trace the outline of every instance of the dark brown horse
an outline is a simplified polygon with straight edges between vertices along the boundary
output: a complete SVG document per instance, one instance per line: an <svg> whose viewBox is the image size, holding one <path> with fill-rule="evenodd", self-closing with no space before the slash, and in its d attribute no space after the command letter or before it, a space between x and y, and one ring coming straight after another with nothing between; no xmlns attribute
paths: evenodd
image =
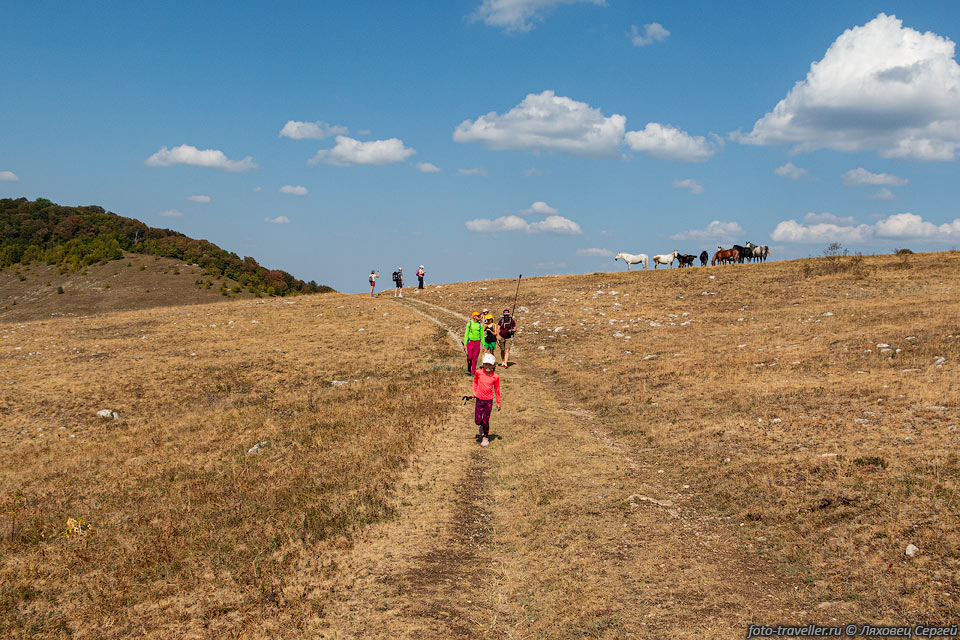
<svg viewBox="0 0 960 640"><path fill-rule="evenodd" d="M718 247L718 251L714 255L710 265L715 265L719 262L721 264L728 262L735 263L739 257L739 252L735 249L724 250L722 247Z"/></svg>

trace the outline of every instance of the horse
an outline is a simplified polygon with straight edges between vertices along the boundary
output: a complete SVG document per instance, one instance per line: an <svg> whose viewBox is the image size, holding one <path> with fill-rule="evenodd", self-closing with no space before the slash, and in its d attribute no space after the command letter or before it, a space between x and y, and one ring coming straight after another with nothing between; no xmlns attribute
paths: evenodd
<svg viewBox="0 0 960 640"><path fill-rule="evenodd" d="M768 245L763 245L758 247L761 251L760 258L764 263L771 252Z"/></svg>
<svg viewBox="0 0 960 640"><path fill-rule="evenodd" d="M622 259L626 264L630 272L630 264L642 264L643 269L648 269L648 256L645 254L632 254L621 252L616 255L615 260Z"/></svg>
<svg viewBox="0 0 960 640"><path fill-rule="evenodd" d="M664 254L658 255L653 256L653 261L656 269L659 264L671 265L675 258L676 259L679 254L679 251L675 249L672 253L668 254Z"/></svg>
<svg viewBox="0 0 960 640"><path fill-rule="evenodd" d="M711 262L712 267L718 263L722 264L728 261L733 262L737 261L740 253L734 248L725 251L722 247L718 247L718 251L715 253Z"/></svg>
<svg viewBox="0 0 960 640"><path fill-rule="evenodd" d="M678 259L680 268L687 267L692 267L696 256L691 254L681 254L676 258Z"/></svg>
<svg viewBox="0 0 960 640"><path fill-rule="evenodd" d="M707 251L703 250L700 255L699 258L702 267L707 265L709 259L709 255Z"/></svg>
<svg viewBox="0 0 960 640"><path fill-rule="evenodd" d="M753 253L748 248L740 245L734 244L732 248L738 252L738 256L736 260L739 263L743 263Z"/></svg>
<svg viewBox="0 0 960 640"><path fill-rule="evenodd" d="M746 242L746 247L751 250L753 260L765 262L770 252L768 245L756 245L750 242Z"/></svg>

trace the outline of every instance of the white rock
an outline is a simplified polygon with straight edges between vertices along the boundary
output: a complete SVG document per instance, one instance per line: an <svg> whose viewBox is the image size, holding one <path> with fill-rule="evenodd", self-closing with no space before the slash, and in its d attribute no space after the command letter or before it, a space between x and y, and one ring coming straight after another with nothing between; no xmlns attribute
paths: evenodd
<svg viewBox="0 0 960 640"><path fill-rule="evenodd" d="M912 543L907 545L904 551L904 554L911 557L917 554L921 550Z"/></svg>
<svg viewBox="0 0 960 640"><path fill-rule="evenodd" d="M773 424L778 424L782 423L782 419L779 418L775 418L771 420Z"/></svg>
<svg viewBox="0 0 960 640"><path fill-rule="evenodd" d="M539 346L538 349L539 350L543 351L547 347L543 346Z"/></svg>
<svg viewBox="0 0 960 640"><path fill-rule="evenodd" d="M348 384L348 381L336 380L332 380L330 384L335 387L343 386Z"/></svg>
<svg viewBox="0 0 960 640"><path fill-rule="evenodd" d="M97 412L97 416L103 419L110 419L117 420L119 417L118 413L109 409L102 409Z"/></svg>
<svg viewBox="0 0 960 640"><path fill-rule="evenodd" d="M250 448L247 452L247 454L252 454L257 453L268 445L268 441L264 440L257 443Z"/></svg>
<svg viewBox="0 0 960 640"><path fill-rule="evenodd" d="M715 279L715 275L711 275L707 277L709 277L709 279Z"/></svg>
<svg viewBox="0 0 960 640"><path fill-rule="evenodd" d="M654 354L650 354L643 357L643 360L650 360L657 359L658 357L658 355Z"/></svg>
<svg viewBox="0 0 960 640"><path fill-rule="evenodd" d="M937 358L934 363L934 365L941 365L945 362L946 358L942 357L937 357Z"/></svg>
<svg viewBox="0 0 960 640"><path fill-rule="evenodd" d="M875 346L880 349L891 347L890 346L890 345L886 343L879 343Z"/></svg>

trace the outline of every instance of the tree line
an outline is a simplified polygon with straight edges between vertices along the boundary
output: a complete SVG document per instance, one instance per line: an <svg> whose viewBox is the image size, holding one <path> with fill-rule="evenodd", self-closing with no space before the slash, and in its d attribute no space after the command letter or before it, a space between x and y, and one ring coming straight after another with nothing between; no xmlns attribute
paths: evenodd
<svg viewBox="0 0 960 640"><path fill-rule="evenodd" d="M330 287L300 280L281 270L267 270L251 257L240 258L236 253L226 251L209 241L193 239L173 230L150 227L138 220L117 215L98 206L63 207L43 198L32 201L25 198L0 200L0 269L20 263L43 262L68 270L78 271L87 266L122 259L125 253L143 254L177 259L189 264L197 264L213 277L228 277L255 294L281 296L334 291Z"/></svg>

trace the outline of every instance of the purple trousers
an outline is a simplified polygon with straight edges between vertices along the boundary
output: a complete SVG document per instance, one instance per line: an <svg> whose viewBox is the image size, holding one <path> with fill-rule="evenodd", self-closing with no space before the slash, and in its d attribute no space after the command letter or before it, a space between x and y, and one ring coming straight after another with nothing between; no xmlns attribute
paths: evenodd
<svg viewBox="0 0 960 640"><path fill-rule="evenodd" d="M475 373L477 364L477 360L481 352L481 342L478 340L471 340L466 343L468 369L471 374Z"/></svg>
<svg viewBox="0 0 960 640"><path fill-rule="evenodd" d="M488 400L484 400L477 398L475 408L475 423L482 428L482 434L485 438L489 436L489 424L493 403L493 399Z"/></svg>

